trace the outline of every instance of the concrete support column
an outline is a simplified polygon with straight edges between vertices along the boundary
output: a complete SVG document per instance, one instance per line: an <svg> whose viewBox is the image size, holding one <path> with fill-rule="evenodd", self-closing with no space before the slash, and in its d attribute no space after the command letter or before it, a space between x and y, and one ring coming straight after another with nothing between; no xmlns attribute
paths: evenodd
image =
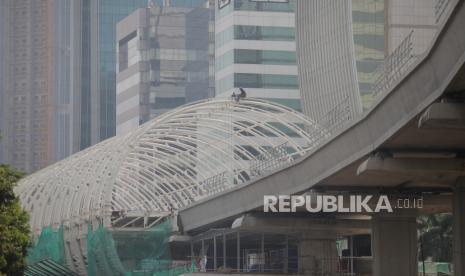
<svg viewBox="0 0 465 276"><path fill-rule="evenodd" d="M457 182L454 192L453 199L453 219L454 223L453 228L453 240L454 276L465 276L465 177L460 177Z"/></svg>
<svg viewBox="0 0 465 276"><path fill-rule="evenodd" d="M417 256L418 252L417 239L417 231L416 212L412 211L401 211L397 208L394 213L388 214L378 214L372 217L372 244L373 266L373 276L391 276L395 275L410 276L417 276L418 264Z"/></svg>
<svg viewBox="0 0 465 276"><path fill-rule="evenodd" d="M301 274L312 276L313 275L333 275L330 273L335 273L337 269L337 265L338 257L336 245L336 236L328 236L314 235L307 233L302 238L300 242L300 254L299 263Z"/></svg>

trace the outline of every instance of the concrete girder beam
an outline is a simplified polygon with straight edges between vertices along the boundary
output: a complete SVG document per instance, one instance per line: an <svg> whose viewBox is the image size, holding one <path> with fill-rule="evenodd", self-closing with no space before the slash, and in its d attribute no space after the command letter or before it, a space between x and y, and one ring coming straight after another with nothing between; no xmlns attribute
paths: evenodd
<svg viewBox="0 0 465 276"><path fill-rule="evenodd" d="M370 221L367 219L345 219L323 218L296 217L292 216L284 217L262 217L251 214L247 214L235 220L232 226L235 229L242 230L279 233L288 234L313 233L313 236L323 237L329 234L332 236L340 235L370 234Z"/></svg>
<svg viewBox="0 0 465 276"><path fill-rule="evenodd" d="M418 125L419 128L454 128L465 129L465 104L459 103L435 103L428 107L422 115L419 120Z"/></svg>
<svg viewBox="0 0 465 276"><path fill-rule="evenodd" d="M433 183L437 186L438 182L451 188L457 177L465 176L465 159L461 158L400 158L384 157L377 155L370 157L360 164L357 170L357 175L362 176L376 176L380 177L399 176L405 177L405 181L416 181L422 183Z"/></svg>

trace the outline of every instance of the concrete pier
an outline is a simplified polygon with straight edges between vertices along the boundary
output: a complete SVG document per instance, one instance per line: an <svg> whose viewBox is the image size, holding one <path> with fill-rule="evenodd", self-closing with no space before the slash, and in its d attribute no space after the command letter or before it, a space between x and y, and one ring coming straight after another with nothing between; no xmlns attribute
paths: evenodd
<svg viewBox="0 0 465 276"><path fill-rule="evenodd" d="M410 276L418 276L417 259L417 229L416 216L414 212L407 212L395 210L393 214L379 214L372 217L372 238L373 260L373 276L391 276L395 275Z"/></svg>
<svg viewBox="0 0 465 276"><path fill-rule="evenodd" d="M322 275L325 273L335 273L337 270L337 265L338 255L336 245L336 236L316 236L311 234L307 234L301 240L300 245L300 272L304 275Z"/></svg>
<svg viewBox="0 0 465 276"><path fill-rule="evenodd" d="M453 230L453 245L454 267L454 276L465 276L465 177L460 177L457 182L455 188L453 198L453 217L454 221Z"/></svg>

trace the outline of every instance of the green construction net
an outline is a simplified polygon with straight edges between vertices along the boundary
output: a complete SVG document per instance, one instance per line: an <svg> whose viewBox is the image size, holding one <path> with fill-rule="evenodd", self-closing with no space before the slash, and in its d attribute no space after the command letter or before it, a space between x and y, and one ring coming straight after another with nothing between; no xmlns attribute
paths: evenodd
<svg viewBox="0 0 465 276"><path fill-rule="evenodd" d="M50 259L59 264L65 265L63 226L59 227L56 231L50 225L49 227L43 228L39 237L34 246L30 249L28 253L27 260L28 266L38 262L46 259Z"/></svg>
<svg viewBox="0 0 465 276"><path fill-rule="evenodd" d="M176 263L172 261L169 244L169 237L171 233L171 221L169 220L145 230L115 230L111 231L104 228L101 224L94 232L90 224L87 242L88 259L88 276L102 275L146 276L177 276L185 273L197 271L195 265L190 263Z"/></svg>

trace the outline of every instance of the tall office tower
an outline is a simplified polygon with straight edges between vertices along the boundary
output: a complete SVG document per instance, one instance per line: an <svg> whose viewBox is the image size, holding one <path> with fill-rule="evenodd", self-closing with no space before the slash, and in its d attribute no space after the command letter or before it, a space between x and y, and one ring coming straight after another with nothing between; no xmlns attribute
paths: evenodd
<svg viewBox="0 0 465 276"><path fill-rule="evenodd" d="M361 112L362 108L357 75L352 24L352 2L342 0L317 0L311 1L299 0L297 11L297 43L303 111L313 119L321 122L326 121L330 124L339 120L339 116L355 116Z"/></svg>
<svg viewBox="0 0 465 276"><path fill-rule="evenodd" d="M363 108L367 109L371 106L373 99L372 89L377 79L377 70L383 63L385 56L385 44L387 40L385 38L385 3L388 0L352 0L352 15L353 21L352 25L354 38L354 47L356 64L359 90L361 95Z"/></svg>
<svg viewBox="0 0 465 276"><path fill-rule="evenodd" d="M1 12L0 36L1 73L0 82L0 132L3 137L0 141L0 161L12 164L28 173L50 164L111 136L115 135L116 53L116 23L138 8L147 6L147 0L46 0L42 1L26 0L1 0L0 5ZM159 4L176 5L196 4L202 0L152 0Z"/></svg>
<svg viewBox="0 0 465 276"><path fill-rule="evenodd" d="M205 7L205 0L200 0L192 7L192 1L187 1L185 6L180 5L172 6L166 5L159 5L155 2L151 2L149 7L139 9L117 24L118 63L116 107L117 134L123 134L157 116L180 105L202 99L208 98L211 93L210 66L212 57L209 30L211 30L211 9Z"/></svg>
<svg viewBox="0 0 465 276"><path fill-rule="evenodd" d="M76 126L80 115L80 107L75 98L75 92L72 88L74 66L73 59L73 22L74 14L71 0L49 0L41 1L21 0L17 1L5 0L0 3L1 14L0 21L0 53L2 62L0 68L0 92L1 102L0 131L3 137L1 141L0 160L27 172L34 171L66 157L78 150L79 130Z"/></svg>
<svg viewBox="0 0 465 276"><path fill-rule="evenodd" d="M53 102L52 89L52 77L53 73L51 65L52 31L51 27L53 10L51 1L20 1L8 0L2 2L2 15L1 19L2 35L0 40L2 44L2 103L3 107L1 116L2 124L1 130L3 149L3 162L8 163L21 170L29 172L42 168L49 164L53 160L52 109Z"/></svg>
<svg viewBox="0 0 465 276"><path fill-rule="evenodd" d="M81 117L80 122L80 137L79 148L82 149L115 135L116 127L116 46L116 23L138 8L147 6L147 0L80 0L75 2L75 11L81 11L75 22L78 27L75 35L80 35L78 46L75 50L78 57L78 63L80 57L80 75L76 85L80 86Z"/></svg>
<svg viewBox="0 0 465 276"><path fill-rule="evenodd" d="M422 55L431 45L431 43L438 29L437 20L439 20L443 11L442 6L446 6L448 1L429 0L417 1L393 0L385 0L386 26L386 53L391 54L398 46L404 40L412 33L411 37L412 47L412 56Z"/></svg>
<svg viewBox="0 0 465 276"><path fill-rule="evenodd" d="M72 49L71 41L72 37L72 25L71 16L73 12L72 7L72 0L54 0L51 7L52 19L51 31L52 35L50 63L51 63L52 78L50 87L52 95L51 104L52 144L52 162L58 161L70 155L78 150L76 133L76 123L80 113L78 101L76 101L71 88L72 66L72 57L71 53Z"/></svg>
<svg viewBox="0 0 465 276"><path fill-rule="evenodd" d="M363 110L371 107L373 100L386 85L381 85L385 75L394 74L390 71L404 70L415 57L424 53L433 38L437 27L436 21L438 9L434 0L416 1L386 0L353 0L349 1L329 0L318 0L312 1L298 0L297 31L300 81L304 112L317 120L323 118L331 124L348 118L352 118Z"/></svg>
<svg viewBox="0 0 465 276"><path fill-rule="evenodd" d="M444 4L444 1L429 0L421 1L379 0L352 0L353 26L355 49L355 55L357 66L359 87L364 108L370 108L374 94L378 93L372 89L377 86L378 74L386 58L386 63L401 66L408 65L408 60L399 57L413 57L410 62L414 61L416 57L423 54L431 44L432 39L437 31L437 24L436 20L440 15L440 3Z"/></svg>
<svg viewBox="0 0 465 276"><path fill-rule="evenodd" d="M139 8L147 7L149 0L76 0L76 8L81 11L80 23L82 60L81 69L81 105L82 109L80 130L81 134L80 143L80 150L115 135L116 129L116 26L118 22ZM194 6L206 0L150 0L158 6Z"/></svg>
<svg viewBox="0 0 465 276"><path fill-rule="evenodd" d="M295 25L295 0L217 0L215 11L215 21L216 47L215 51L216 63L216 97L229 97L241 87L246 90L248 97L264 98L300 110L300 98L296 60Z"/></svg>

